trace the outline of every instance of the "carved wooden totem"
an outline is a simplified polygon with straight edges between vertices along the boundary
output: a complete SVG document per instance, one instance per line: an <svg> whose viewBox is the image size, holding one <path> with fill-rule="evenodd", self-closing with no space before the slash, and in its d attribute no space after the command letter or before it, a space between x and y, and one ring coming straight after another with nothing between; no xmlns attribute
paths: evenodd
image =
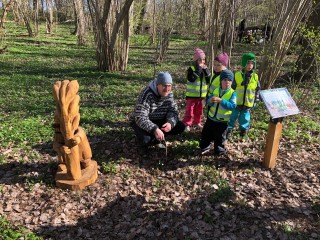
<svg viewBox="0 0 320 240"><path fill-rule="evenodd" d="M55 132L54 135L53 149L57 152L59 165L57 173L55 178L57 186L64 189L79 190L95 182L97 178L97 163L91 159L92 155L91 148L85 133L81 127L79 127L80 120L79 105L80 98L78 94L79 86L77 80L66 80L62 81L57 81L53 86L53 93L56 103L56 108L53 127Z"/></svg>

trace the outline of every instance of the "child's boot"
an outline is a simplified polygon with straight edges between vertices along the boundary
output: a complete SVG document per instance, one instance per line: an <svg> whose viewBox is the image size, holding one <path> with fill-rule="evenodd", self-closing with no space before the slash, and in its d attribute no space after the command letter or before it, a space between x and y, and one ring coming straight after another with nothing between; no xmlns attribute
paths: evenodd
<svg viewBox="0 0 320 240"><path fill-rule="evenodd" d="M247 130L240 130L240 135L241 137L245 137L247 134Z"/></svg>

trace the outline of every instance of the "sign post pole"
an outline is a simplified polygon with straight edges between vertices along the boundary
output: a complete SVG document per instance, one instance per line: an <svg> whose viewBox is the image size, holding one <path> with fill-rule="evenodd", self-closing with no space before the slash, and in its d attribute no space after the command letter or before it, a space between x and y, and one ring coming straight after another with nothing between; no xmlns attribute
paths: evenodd
<svg viewBox="0 0 320 240"><path fill-rule="evenodd" d="M276 164L276 159L279 147L280 139L281 139L282 125L282 118L278 118L274 119L271 119L269 123L266 145L265 149L264 154L263 166L267 168L274 168Z"/></svg>
<svg viewBox="0 0 320 240"><path fill-rule="evenodd" d="M282 119L287 116L294 115L300 113L300 112L290 94L286 88L280 88L276 89L261 90L260 94L270 114L270 120L268 130L264 155L263 166L267 168L274 168L276 164L276 159L279 147L281 137L282 127Z"/></svg>

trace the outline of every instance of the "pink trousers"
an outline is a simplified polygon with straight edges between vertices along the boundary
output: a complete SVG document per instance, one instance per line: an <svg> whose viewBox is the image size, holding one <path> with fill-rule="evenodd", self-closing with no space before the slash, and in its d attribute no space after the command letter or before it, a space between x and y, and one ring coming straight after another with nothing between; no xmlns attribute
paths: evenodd
<svg viewBox="0 0 320 240"><path fill-rule="evenodd" d="M203 107L202 98L188 98L186 101L186 106L185 115L183 121L183 123L187 126L196 125L202 122L201 121L203 111Z"/></svg>

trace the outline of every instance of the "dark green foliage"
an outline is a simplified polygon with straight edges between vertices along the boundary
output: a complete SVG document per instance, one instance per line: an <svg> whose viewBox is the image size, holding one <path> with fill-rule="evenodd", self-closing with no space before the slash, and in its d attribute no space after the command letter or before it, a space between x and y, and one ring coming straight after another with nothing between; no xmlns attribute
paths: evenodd
<svg viewBox="0 0 320 240"><path fill-rule="evenodd" d="M1 214L0 217L0 239L7 240L23 239L26 240L39 240L43 238L38 237L34 234L26 231L26 229L22 227L13 227L10 222L8 222Z"/></svg>

